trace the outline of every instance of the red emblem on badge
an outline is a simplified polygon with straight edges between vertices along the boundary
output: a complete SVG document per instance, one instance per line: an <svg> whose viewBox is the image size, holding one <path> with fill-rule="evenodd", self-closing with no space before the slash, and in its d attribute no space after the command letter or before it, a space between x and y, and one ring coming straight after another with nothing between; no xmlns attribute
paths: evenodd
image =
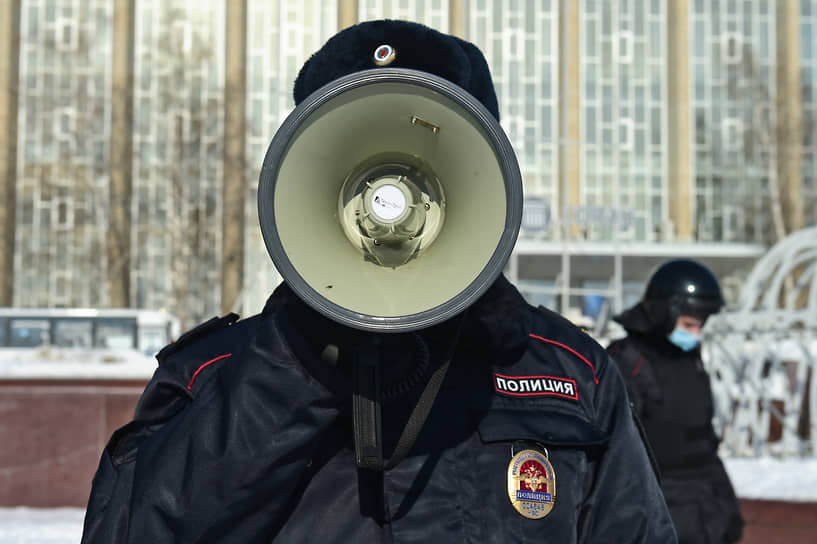
<svg viewBox="0 0 817 544"><path fill-rule="evenodd" d="M548 493L547 478L547 472L545 468L541 463L534 459L531 459L522 464L519 470L519 481L521 490L536 492L540 491Z"/></svg>

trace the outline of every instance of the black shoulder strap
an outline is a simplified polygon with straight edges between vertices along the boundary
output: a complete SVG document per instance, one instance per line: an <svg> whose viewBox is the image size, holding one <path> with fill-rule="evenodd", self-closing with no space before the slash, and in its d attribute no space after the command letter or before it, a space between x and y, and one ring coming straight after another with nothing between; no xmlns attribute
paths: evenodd
<svg viewBox="0 0 817 544"><path fill-rule="evenodd" d="M394 451L388 460L384 461L382 449L380 403L380 390L377 349L378 345L377 341L365 346L355 361L355 378L356 388L353 398L353 415L356 458L359 467L377 471L388 470L398 465L411 450L430 412L458 346L465 318L459 321L449 352L444 361L433 373L423 390L399 438Z"/></svg>
<svg viewBox="0 0 817 544"><path fill-rule="evenodd" d="M435 399L443 382L451 361L450 357L438 368L434 372L422 393L417 404L413 410L396 446L395 450L385 466L387 470L394 467L402 461L409 452L414 444L421 429L430 412Z"/></svg>
<svg viewBox="0 0 817 544"><path fill-rule="evenodd" d="M230 313L221 317L214 317L207 321L182 334L178 339L163 348L156 356L160 364L171 355L198 338L205 336L216 330L220 329L233 324L239 319L239 315L235 313Z"/></svg>

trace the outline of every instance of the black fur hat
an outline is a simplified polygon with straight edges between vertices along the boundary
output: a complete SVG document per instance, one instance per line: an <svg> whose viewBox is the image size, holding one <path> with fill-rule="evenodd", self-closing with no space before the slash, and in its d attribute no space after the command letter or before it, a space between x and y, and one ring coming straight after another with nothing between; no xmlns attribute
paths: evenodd
<svg viewBox="0 0 817 544"><path fill-rule="evenodd" d="M375 60L375 51L382 45L390 46L394 51L394 60L387 66L421 70L441 77L463 88L477 99L499 120L498 105L488 65L480 50L472 44L453 36L444 34L418 23L393 20L380 20L360 23L341 31L327 41L302 67L294 84L294 97L296 105L323 85L350 73L379 67Z"/></svg>

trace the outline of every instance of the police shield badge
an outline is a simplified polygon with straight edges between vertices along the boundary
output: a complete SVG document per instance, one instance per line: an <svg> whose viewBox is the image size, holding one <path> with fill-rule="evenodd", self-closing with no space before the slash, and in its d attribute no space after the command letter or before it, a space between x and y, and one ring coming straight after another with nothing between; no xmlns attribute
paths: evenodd
<svg viewBox="0 0 817 544"><path fill-rule="evenodd" d="M508 472L508 493L511 504L522 516L532 519L539 519L548 515L554 506L555 496L555 473L546 455L538 451L527 449L514 455L509 463Z"/></svg>

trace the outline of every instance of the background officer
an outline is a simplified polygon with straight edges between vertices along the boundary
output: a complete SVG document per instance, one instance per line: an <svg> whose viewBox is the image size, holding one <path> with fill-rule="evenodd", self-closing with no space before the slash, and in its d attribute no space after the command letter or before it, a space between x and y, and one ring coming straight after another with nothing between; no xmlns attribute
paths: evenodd
<svg viewBox="0 0 817 544"><path fill-rule="evenodd" d="M700 352L700 333L708 317L724 305L718 281L709 269L696 261L680 259L664 263L652 274L640 303L613 318L627 330L627 336L610 344L608 351L619 366L626 381L632 404L642 422L660 468L664 493L681 542L701 544L740 541L744 524L733 488L717 452L719 440L712 425L713 403L709 377L703 365Z"/></svg>

